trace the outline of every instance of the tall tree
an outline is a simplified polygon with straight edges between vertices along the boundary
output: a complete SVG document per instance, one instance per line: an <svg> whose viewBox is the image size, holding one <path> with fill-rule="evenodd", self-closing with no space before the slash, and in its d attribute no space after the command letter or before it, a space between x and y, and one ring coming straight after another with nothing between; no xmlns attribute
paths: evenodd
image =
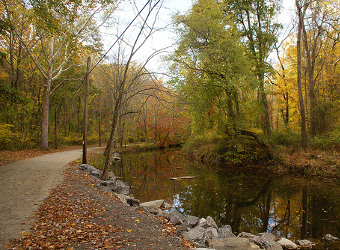
<svg viewBox="0 0 340 250"><path fill-rule="evenodd" d="M53 86L53 82L72 66L71 58L76 56L80 45L84 40L89 41L92 34L95 34L97 28L94 21L95 14L107 7L111 1L88 1L82 2L69 0L61 1L56 0L50 1L45 1L31 0L29 3L32 9L30 39L34 41L32 45L20 36L18 27L14 26L15 34L31 57L39 71L45 80L44 89L44 95L42 103L41 140L41 147L46 150L48 147L48 137L49 117L50 99L51 95L60 85ZM6 0L2 0L3 3L8 13L12 12L10 11L9 4ZM14 25L16 16L14 15L8 15L9 18L13 18L15 20L10 20ZM92 41L97 42L94 38Z"/></svg>
<svg viewBox="0 0 340 250"><path fill-rule="evenodd" d="M146 42L152 35L155 31L155 27L159 12L162 4L162 0L157 0L155 1L149 0L142 9L138 11L138 16L140 21L137 33L132 43L128 45L129 51L127 56L125 56L123 47L119 46L117 54L115 58L116 62L112 64L112 70L107 76L112 86L111 91L114 101L113 99L112 121L110 127L110 136L104 153L105 161L103 173L101 178L104 180L108 178L108 173L110 165L113 148L113 141L115 137L124 106L135 96L144 92L147 88L139 84L142 80L144 76L148 74L145 68L150 59L159 52L152 53L139 67L134 67L135 64L133 60L137 52L141 50ZM125 40L120 41L120 45L127 43L128 42ZM143 17L142 12L144 11L145 16Z"/></svg>
<svg viewBox="0 0 340 250"><path fill-rule="evenodd" d="M27 54L24 50L22 43L18 37L22 37L20 38L23 39L24 35L28 36L29 24L29 14L27 14L31 11L27 9L26 6L19 1L12 1L9 5L6 1L2 0L0 5L2 10L2 23L6 29L2 34L4 39L2 39L1 46L4 50L6 55L5 64L4 63L5 68L8 73L10 80L10 85L18 91L20 83L20 78L23 78L23 73L20 69L22 65L23 60Z"/></svg>
<svg viewBox="0 0 340 250"><path fill-rule="evenodd" d="M327 38L327 33L331 33L334 28L333 24L336 24L338 21L329 16L328 3L333 1L316 0L311 1L304 1L302 8L306 8L305 12L309 15L302 19L301 25L303 36L303 51L306 61L306 74L308 85L310 127L309 132L312 137L325 132L325 125L321 117L323 112L321 103L318 103L317 93L318 91L318 82L322 81L321 76L319 73L324 66L324 60L322 57L323 52L325 49Z"/></svg>
<svg viewBox="0 0 340 250"><path fill-rule="evenodd" d="M275 0L271 1L261 0L224 0L223 2L226 8L225 11L226 15L232 15L235 19L238 25L238 28L243 36L246 38L246 42L251 58L255 63L255 75L257 76L258 84L258 95L261 115L262 131L269 137L271 137L271 129L270 116L265 85L265 77L270 68L267 62L269 56L277 39L277 31L282 26L275 22L275 18L280 8L279 1Z"/></svg>
<svg viewBox="0 0 340 250"><path fill-rule="evenodd" d="M298 91L299 103L301 119L301 139L302 147L307 149L308 141L306 123L306 119L304 101L302 90L302 78L301 74L302 66L301 56L302 58L301 47L302 33L303 29L303 25L306 9L308 8L308 4L306 3L302 4L301 1L297 0L296 1L295 3L296 5L298 17L298 22L297 43L297 81Z"/></svg>
<svg viewBox="0 0 340 250"><path fill-rule="evenodd" d="M174 61L173 68L180 75L185 76L183 80L179 78L175 83L178 88L187 102L191 103L191 111L194 117L193 126L193 130L199 132L212 128L219 122L233 133L243 125L240 121L243 116L239 101L243 91L250 87L247 70L248 65L245 55L245 49L240 42L240 37L234 25L224 15L221 7L215 0L201 0L192 6L191 12L186 15L178 16L176 21L180 38L178 48L171 59Z"/></svg>

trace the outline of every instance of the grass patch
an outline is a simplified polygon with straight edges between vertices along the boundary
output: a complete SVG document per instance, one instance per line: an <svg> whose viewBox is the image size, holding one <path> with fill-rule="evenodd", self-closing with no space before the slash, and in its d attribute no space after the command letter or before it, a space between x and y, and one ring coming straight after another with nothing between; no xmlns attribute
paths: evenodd
<svg viewBox="0 0 340 250"><path fill-rule="evenodd" d="M90 153L88 156L88 158L87 163L92 166L100 170L103 170L105 162L105 158L103 154L104 153Z"/></svg>

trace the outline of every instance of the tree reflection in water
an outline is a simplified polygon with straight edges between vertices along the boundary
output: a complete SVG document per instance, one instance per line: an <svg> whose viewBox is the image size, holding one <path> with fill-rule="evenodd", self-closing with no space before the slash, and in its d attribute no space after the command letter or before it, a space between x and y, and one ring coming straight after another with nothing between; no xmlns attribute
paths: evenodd
<svg viewBox="0 0 340 250"><path fill-rule="evenodd" d="M112 169L114 173L135 188L131 190L135 197L142 201L161 199L165 199L169 202L173 202L182 212L200 217L212 216L218 224L230 224L236 234L243 231L255 234L260 232L269 231L280 237L285 237L292 240L303 239L320 239L328 233L339 237L340 227L339 219L340 211L340 186L339 180L330 181L316 180L307 180L290 177L284 177L274 178L254 168L238 167L223 169L218 167L199 164L191 164L184 159L179 151L154 151L140 154L122 155L122 161ZM197 176L197 179L176 181L168 180L172 177L188 176L186 175Z"/></svg>

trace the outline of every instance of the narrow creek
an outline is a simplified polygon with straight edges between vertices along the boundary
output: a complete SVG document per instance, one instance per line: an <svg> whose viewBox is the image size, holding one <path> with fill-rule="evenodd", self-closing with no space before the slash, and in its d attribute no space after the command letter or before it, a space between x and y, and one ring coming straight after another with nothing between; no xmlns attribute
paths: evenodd
<svg viewBox="0 0 340 250"><path fill-rule="evenodd" d="M181 213L202 217L212 216L219 225L231 225L234 232L239 233L243 231L255 234L266 231L271 232L279 237L285 237L295 241L299 239L308 239L317 243L327 234L340 237L340 185L340 180L304 179L289 176L277 178L272 177L269 173L253 168L236 168L221 169L217 167L200 164L191 164L183 157L180 151L155 151L143 153L122 155L122 161L112 167L112 171L124 181L132 187L131 193L142 202L159 199L164 199L175 206ZM195 175L195 179L173 180L169 178Z"/></svg>

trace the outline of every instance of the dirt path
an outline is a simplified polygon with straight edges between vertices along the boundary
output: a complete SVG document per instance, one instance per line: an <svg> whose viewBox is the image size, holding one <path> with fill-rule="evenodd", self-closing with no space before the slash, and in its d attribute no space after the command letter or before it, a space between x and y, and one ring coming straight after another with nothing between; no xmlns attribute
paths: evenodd
<svg viewBox="0 0 340 250"><path fill-rule="evenodd" d="M12 239L19 238L24 232L28 232L31 226L32 221L30 219L34 212L47 196L48 198L49 190L56 187L62 180L62 172L66 168L68 163L82 157L82 149L73 150L49 154L11 163L0 167L1 172L0 177L0 249L3 249L3 245L7 243ZM95 150L99 148L90 148L88 151Z"/></svg>

